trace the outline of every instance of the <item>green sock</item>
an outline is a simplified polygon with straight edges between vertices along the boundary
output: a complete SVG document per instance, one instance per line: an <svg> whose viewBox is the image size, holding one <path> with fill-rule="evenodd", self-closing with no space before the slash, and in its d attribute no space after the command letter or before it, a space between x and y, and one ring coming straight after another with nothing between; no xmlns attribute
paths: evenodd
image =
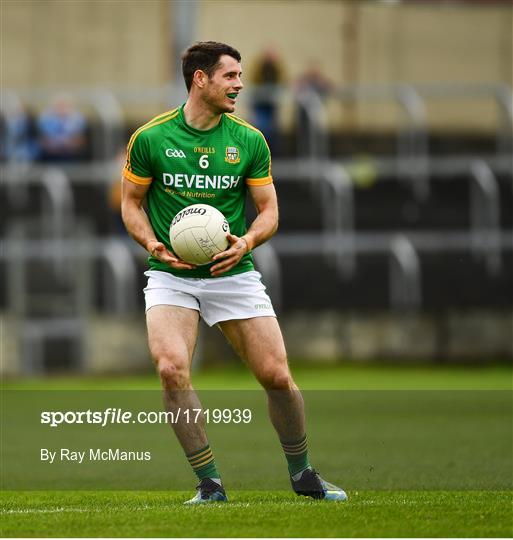
<svg viewBox="0 0 513 540"><path fill-rule="evenodd" d="M310 464L308 458L307 437L306 434L300 440L293 442L281 442L288 464L289 473L292 476L310 467Z"/></svg>
<svg viewBox="0 0 513 540"><path fill-rule="evenodd" d="M209 444L208 445L186 456L197 477L201 480L205 478L221 478L217 470L213 454Z"/></svg>

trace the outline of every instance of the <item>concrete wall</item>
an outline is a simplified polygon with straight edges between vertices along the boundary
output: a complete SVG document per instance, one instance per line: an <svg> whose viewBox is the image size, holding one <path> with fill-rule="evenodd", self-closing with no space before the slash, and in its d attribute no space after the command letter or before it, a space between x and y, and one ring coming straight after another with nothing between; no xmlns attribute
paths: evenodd
<svg viewBox="0 0 513 540"><path fill-rule="evenodd" d="M470 312L448 312L435 317L426 314L360 313L340 313L334 310L320 313L291 313L279 318L290 359L323 362L347 361L362 362L385 360L408 363L436 360L446 362L471 362L485 363L513 359L513 313L476 311ZM91 373L130 373L153 369L147 345L146 327L143 317L124 317L94 316L88 321L86 342L86 372ZM0 374L10 376L21 375L20 355L21 351L16 322L12 317L0 316L0 325L2 329ZM217 328L209 328L202 323L196 357L206 363L240 362Z"/></svg>
<svg viewBox="0 0 513 540"><path fill-rule="evenodd" d="M199 0L194 4L196 17L193 39L227 41L240 49L244 58L244 70L249 71L259 52L270 46L278 50L286 61L288 79L291 83L313 61L338 85L357 83L368 84L401 81L420 83L435 81L466 83L513 83L513 48L512 43L513 5L507 3L472 6L460 4L449 6L435 3L393 4L323 0L244 0ZM174 78L174 52L172 46L177 5L165 0L115 1L2 0L2 84L9 87L68 86L153 87L162 85ZM492 102L451 100L444 102L430 102L428 111L431 125L438 129L467 129L490 131L495 125L495 108ZM353 107L330 106L331 123L339 128L388 129L397 123L397 112L394 106L365 104ZM283 121L290 119L290 111L285 110ZM148 104L149 113L155 112Z"/></svg>
<svg viewBox="0 0 513 540"><path fill-rule="evenodd" d="M286 61L288 81L293 83L310 63L318 63L323 71L336 85L353 84L390 84L396 82L426 83L441 82L468 84L513 83L513 5L443 6L428 3L412 5L388 5L369 2L335 2L330 0L300 1L281 0L264 2L249 0L235 8L232 0L221 0L216 2L204 2L198 10L197 37L202 40L213 39L233 43L243 54L245 72L250 72L259 52L268 47L276 49ZM427 110L429 124L432 129L492 131L497 124L497 107L491 99L452 99L447 100L429 100ZM344 129L387 130L397 126L400 115L396 105L367 102L341 107L332 102L328 106L331 126ZM291 121L291 111L285 109L282 120L286 124ZM218 22L221 13L223 25Z"/></svg>
<svg viewBox="0 0 513 540"><path fill-rule="evenodd" d="M427 3L400 7L364 5L359 9L357 79L361 83L404 81L413 83L452 82L463 84L482 84L502 82L512 85L513 53L512 37L513 15L512 5L450 6L435 6ZM437 129L450 128L482 130L491 129L496 125L496 108L492 102L480 99L466 100L452 100L431 100L428 104L428 116L432 127ZM359 122L361 126L386 126L393 123L394 111L384 106L367 106L359 108Z"/></svg>
<svg viewBox="0 0 513 540"><path fill-rule="evenodd" d="M106 86L113 85L158 86L168 81L170 72L169 27L170 20L168 3L164 0L127 1L45 0L2 0L2 53L3 61L2 84L9 87L68 86Z"/></svg>

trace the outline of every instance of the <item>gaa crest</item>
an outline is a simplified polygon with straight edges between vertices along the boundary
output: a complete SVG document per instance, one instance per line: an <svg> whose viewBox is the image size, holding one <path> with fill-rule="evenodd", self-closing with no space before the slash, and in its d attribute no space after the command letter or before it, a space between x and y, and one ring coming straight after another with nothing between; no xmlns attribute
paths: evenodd
<svg viewBox="0 0 513 540"><path fill-rule="evenodd" d="M225 162L233 164L236 164L240 162L240 160L239 151L237 147L226 147L226 153Z"/></svg>

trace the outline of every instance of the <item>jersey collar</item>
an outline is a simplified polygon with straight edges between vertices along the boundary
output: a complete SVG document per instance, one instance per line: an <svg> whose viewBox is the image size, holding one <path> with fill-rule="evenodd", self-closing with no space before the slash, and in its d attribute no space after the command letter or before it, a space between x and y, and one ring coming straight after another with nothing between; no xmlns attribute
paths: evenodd
<svg viewBox="0 0 513 540"><path fill-rule="evenodd" d="M212 128L207 130L200 130L193 127L187 124L183 110L185 105L185 103L180 106L179 111L179 117L184 128L188 131L195 135L208 135L214 132L221 127L224 121L224 114L221 115L221 118L218 124Z"/></svg>

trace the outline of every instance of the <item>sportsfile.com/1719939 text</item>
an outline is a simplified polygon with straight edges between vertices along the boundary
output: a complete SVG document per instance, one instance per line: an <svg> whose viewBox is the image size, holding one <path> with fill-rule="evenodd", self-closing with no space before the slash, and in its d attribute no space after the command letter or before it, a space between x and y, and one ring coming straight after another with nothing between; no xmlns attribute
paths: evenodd
<svg viewBox="0 0 513 540"><path fill-rule="evenodd" d="M114 424L155 424L198 423L203 421L208 424L249 424L252 420L252 410L247 408L215 408L211 409L191 408L178 408L174 411L140 411L136 413L116 408L108 408L101 410L65 411L42 411L40 419L41 424L57 427L66 424L91 424L103 427Z"/></svg>

